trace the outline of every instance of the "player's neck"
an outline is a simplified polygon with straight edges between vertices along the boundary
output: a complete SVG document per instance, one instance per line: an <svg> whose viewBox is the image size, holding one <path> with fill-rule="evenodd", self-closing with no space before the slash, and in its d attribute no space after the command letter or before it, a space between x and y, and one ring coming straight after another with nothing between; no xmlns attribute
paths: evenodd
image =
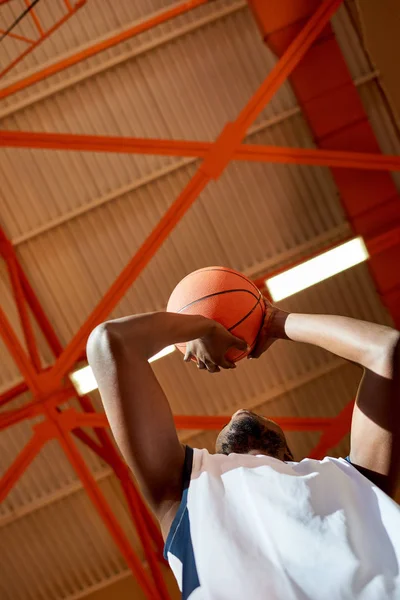
<svg viewBox="0 0 400 600"><path fill-rule="evenodd" d="M278 454L280 455L273 455L263 450L259 450L253 449L246 454L255 456L260 455L262 455L278 459L278 460L285 461L284 452Z"/></svg>

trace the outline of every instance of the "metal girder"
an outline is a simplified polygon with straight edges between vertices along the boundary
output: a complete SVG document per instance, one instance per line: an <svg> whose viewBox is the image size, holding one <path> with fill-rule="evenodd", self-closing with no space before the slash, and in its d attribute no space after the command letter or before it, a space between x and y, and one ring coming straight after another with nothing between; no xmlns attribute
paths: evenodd
<svg viewBox="0 0 400 600"><path fill-rule="evenodd" d="M188 0L158 12L146 20L137 22L124 30L105 38L100 41L53 63L27 76L23 76L0 90L0 99L5 98L19 91L27 88L49 77L119 44L141 33L157 26L208 2L210 0ZM40 33L40 38L36 41L0 73L0 78L8 72L26 56L32 52L43 40L47 38L87 2L85 0L79 0L52 28L45 33Z"/></svg>
<svg viewBox="0 0 400 600"><path fill-rule="evenodd" d="M241 142L249 126L293 69L300 61L314 40L324 28L341 3L341 0L325 0L311 18L272 70L235 121L227 125L213 145L192 179L168 210L128 264L120 274L77 333L72 339L54 365L53 373L56 378L61 377L69 371L84 348L88 337L93 328L103 321L127 291L158 249L210 180L220 176L229 162L235 149Z"/></svg>
<svg viewBox="0 0 400 600"><path fill-rule="evenodd" d="M341 154L363 151L372 155L381 152L346 63L330 26L327 26L298 68L292 71L290 81L319 149L330 152L340 150ZM399 197L389 173L379 172L374 170L362 171L360 165L348 170L339 164L330 164L332 173L340 193L342 205L355 233L363 237L370 255L369 267L383 301L389 310L396 325L400 324L399 300L400 296L400 280L398 268L400 257L400 238ZM261 0L248 0L266 44L278 57L284 55L310 15L318 5L319 0L272 0L268 3ZM317 457L336 444L350 428L351 406L349 405L337 418L331 429L327 430L310 456Z"/></svg>
<svg viewBox="0 0 400 600"><path fill-rule="evenodd" d="M0 229L0 253L5 261L16 305L18 310L20 321L26 344L33 367L37 373L41 368L41 362L37 345L28 311L24 293L19 275L18 264L11 244Z"/></svg>
<svg viewBox="0 0 400 600"><path fill-rule="evenodd" d="M354 405L354 400L349 402L336 417L332 419L330 426L325 429L317 445L313 448L309 454L309 458L319 459L324 456L331 449L335 447L350 430L351 421Z"/></svg>
<svg viewBox="0 0 400 600"><path fill-rule="evenodd" d="M149 598L168 598L157 563L160 558L160 535L130 478L129 474L104 430L108 426L105 416L94 413L89 397L80 399L84 413L57 410L58 400L69 391L62 388L62 379L82 355L87 338L92 328L105 319L210 180L219 178L230 160L246 160L331 166L338 170L361 169L375 172L399 169L400 158L379 155L379 149L367 153L351 148L345 151L324 146L324 151L240 144L248 128L285 79L292 74L303 57L311 51L314 42L325 29L342 0L325 0L286 47L279 61L251 100L233 123L228 124L214 143L108 138L96 138L92 136L64 136L7 132L1 134L0 144L30 147L35 136L36 147L41 147L66 149L98 151L154 153L200 157L203 162L193 178L164 216L65 349L60 343L18 262L14 262L12 277L17 281L18 293L29 305L56 357L55 366L43 371L32 356L26 354L4 313L0 313L0 333L26 380L26 387L22 384L1 395L0 403L4 404L16 393L29 388L34 396L34 402L22 408L5 414L8 426L41 411L47 418L36 430L32 439L0 482L0 495L8 492L48 438L56 438L82 481L88 494ZM72 433L111 465L119 478L145 551L157 589L147 576L110 510L72 440ZM312 455L323 452L337 443L347 431L352 407L352 402L334 419L322 419L275 417L276 421L286 430L321 430L323 434ZM71 57L72 62L55 63L24 80L18 81L0 91L0 98L20 90L127 38L108 38L104 47L90 48L89 54ZM176 428L201 429L219 429L228 417L175 416ZM395 227L369 236L369 246L376 253L381 253L398 244L399 229ZM83 426L94 426L98 441L94 441L81 430ZM203 4L206 0L181 3L182 12ZM288 0L284 0L281 10L277 4L274 18L282 17ZM162 21L144 24L148 28ZM128 37L138 32L131 30ZM265 9L271 3L262 3Z"/></svg>
<svg viewBox="0 0 400 600"><path fill-rule="evenodd" d="M160 139L84 135L27 132L16 131L1 131L0 136L0 147L22 148L72 151L95 152L192 157L205 159L213 146L213 142L204 142ZM342 168L390 171L400 171L400 156L394 155L383 155L379 153L353 152L345 151L258 145L252 144L240 144L232 153L232 160L286 164L296 164Z"/></svg>
<svg viewBox="0 0 400 600"><path fill-rule="evenodd" d="M69 8L62 18L55 23L51 28L46 31L44 31L40 22L33 8L29 13L38 31L39 37L35 40L31 40L20 36L12 35L17 39L27 42L29 45L24 51L5 68L0 73L0 79L4 76L26 57L28 55L33 52L36 48L52 35L55 31L71 18L86 2L86 0L79 0L74 6ZM4 88L0 92L0 97L4 98L10 95L10 92L3 93L9 88ZM29 0L25 0L25 3L28 7L30 4ZM18 89L23 89L26 85Z"/></svg>
<svg viewBox="0 0 400 600"><path fill-rule="evenodd" d="M5 315L0 308L0 333L26 380L26 388L32 392L34 399L26 405L14 410L2 412L0 416L0 430L40 414L46 417L39 430L36 428L33 438L20 453L0 481L0 496L4 498L49 438L56 437L61 443L63 448L70 447L68 458L74 461L73 465L86 488L92 484L96 487L91 492L91 498L131 569L132 569L146 592L148 598L168 599L168 593L158 562L164 562L162 553L163 545L162 538L147 507L144 503L130 476L128 469L119 456L108 435L104 429L103 416L93 412L94 408L89 397L77 398L85 413L78 413L72 410L62 412L57 406L72 397L76 397L76 391L71 384L64 385L59 381L52 380L50 369L41 369L34 371L32 358L27 356ZM153 585L132 548L128 552L127 540L121 536L121 529L87 468L83 459L72 441L71 433L112 466L119 480L146 556L155 585L153 590ZM34 292L24 274L14 250L4 233L0 231L1 252L5 260L13 263L13 276L17 281L17 285L20 295L19 302L29 304L45 337L57 357L62 351L62 347L50 322L46 317ZM2 395L3 404L13 398L17 392L25 391L25 386L17 386ZM94 441L80 428L91 424L100 443ZM96 422L100 417L101 424L96 428Z"/></svg>

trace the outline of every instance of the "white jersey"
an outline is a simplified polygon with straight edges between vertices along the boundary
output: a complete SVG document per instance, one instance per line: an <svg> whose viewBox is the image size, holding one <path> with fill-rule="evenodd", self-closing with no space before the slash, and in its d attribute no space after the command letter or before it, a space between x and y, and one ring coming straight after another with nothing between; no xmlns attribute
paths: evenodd
<svg viewBox="0 0 400 600"><path fill-rule="evenodd" d="M171 527L165 546L165 554L176 577L184 600L339 600L400 600L400 507L344 459L325 458L321 461L308 459L285 463L271 457L234 454L227 456L186 447L186 480L181 504Z"/></svg>

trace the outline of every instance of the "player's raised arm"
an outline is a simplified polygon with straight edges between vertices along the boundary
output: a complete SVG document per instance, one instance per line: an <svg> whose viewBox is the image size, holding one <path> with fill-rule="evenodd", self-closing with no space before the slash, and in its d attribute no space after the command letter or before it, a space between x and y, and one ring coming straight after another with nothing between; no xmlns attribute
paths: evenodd
<svg viewBox="0 0 400 600"><path fill-rule="evenodd" d="M364 374L358 392L352 420L350 461L355 465L362 468L364 473L389 494L393 494L399 473L400 459L400 333L392 328L341 316L327 315L287 314L267 304L266 325L253 354L257 358L275 339L282 338L316 345L329 351L364 368Z"/></svg>
<svg viewBox="0 0 400 600"><path fill-rule="evenodd" d="M123 456L135 475L146 498L160 521L182 497L182 470L184 462L184 448L179 442L168 401L147 360L168 345L196 340L207 356L207 360L218 366L225 367L224 356L229 347L244 344L219 325L204 317L164 313L151 313L110 321L99 326L92 332L87 345L87 356L98 384L102 400L112 431Z"/></svg>

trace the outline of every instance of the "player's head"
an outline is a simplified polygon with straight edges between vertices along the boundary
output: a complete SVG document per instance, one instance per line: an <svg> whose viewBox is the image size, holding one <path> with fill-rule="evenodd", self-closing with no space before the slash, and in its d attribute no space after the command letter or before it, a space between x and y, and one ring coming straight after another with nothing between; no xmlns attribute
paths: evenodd
<svg viewBox="0 0 400 600"><path fill-rule="evenodd" d="M293 461L293 456L289 448L284 434L281 428L273 421L247 410L241 409L234 414L229 422L221 431L218 436L216 443L216 453L229 455L230 453L247 454L264 454L285 461Z"/></svg>

